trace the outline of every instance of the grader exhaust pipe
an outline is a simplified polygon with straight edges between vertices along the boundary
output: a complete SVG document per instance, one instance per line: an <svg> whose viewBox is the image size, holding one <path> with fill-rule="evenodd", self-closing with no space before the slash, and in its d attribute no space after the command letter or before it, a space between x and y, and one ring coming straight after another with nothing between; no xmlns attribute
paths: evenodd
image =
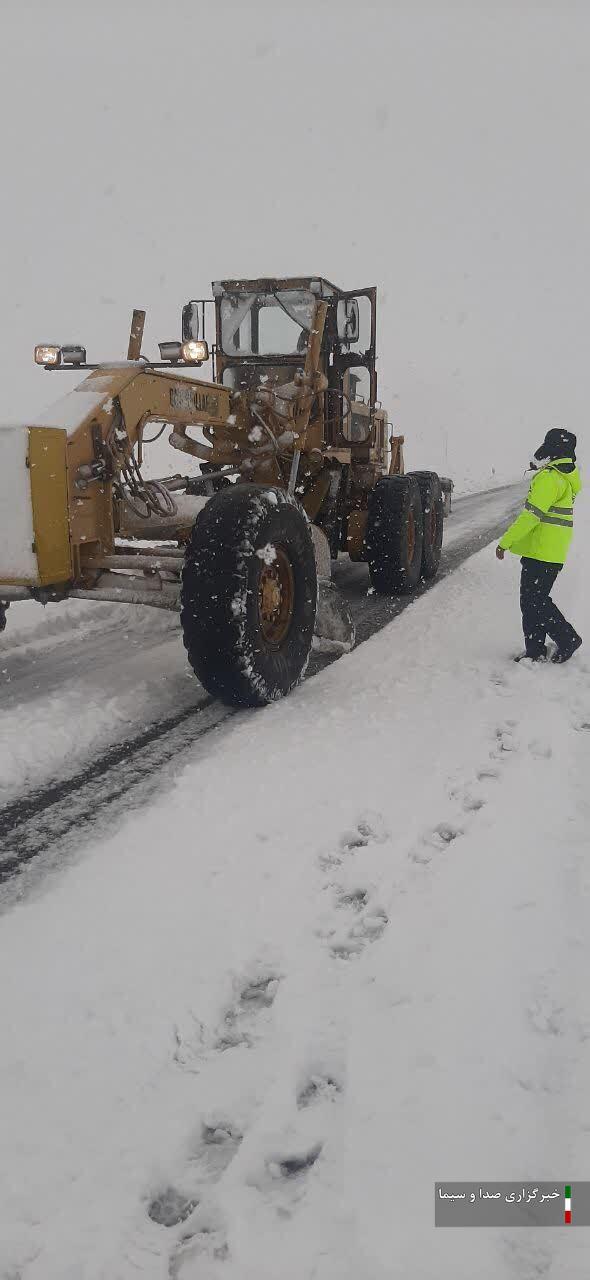
<svg viewBox="0 0 590 1280"><path fill-rule="evenodd" d="M138 309L134 309L132 319L128 349L127 359L130 361L139 361L141 354L141 349L143 338L146 314L145 310Z"/></svg>

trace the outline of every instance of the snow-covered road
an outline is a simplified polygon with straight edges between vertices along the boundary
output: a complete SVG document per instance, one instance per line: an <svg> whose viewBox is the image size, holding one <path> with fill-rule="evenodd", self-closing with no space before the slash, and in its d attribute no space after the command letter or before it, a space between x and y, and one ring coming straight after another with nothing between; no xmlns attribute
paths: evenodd
<svg viewBox="0 0 590 1280"><path fill-rule="evenodd" d="M0 921L0 971L12 979L0 991L1 1275L3 1280L399 1280L587 1280L585 1231L434 1231L434 1179L587 1178L590 1161L590 995L588 989L590 670L584 649L566 668L513 666L509 655L518 645L517 563L498 564L489 545L363 645L307 682L288 699L254 715L233 716L232 732L208 735L206 753L186 760L172 790L43 882ZM590 634L590 602L585 594L590 524L582 498L573 557L556 593L583 634Z"/></svg>
<svg viewBox="0 0 590 1280"><path fill-rule="evenodd" d="M108 804L110 822L119 817L114 802L125 812L133 785L133 804L142 805L157 789L169 785L178 768L176 757L193 750L203 734L231 718L226 709L211 702L190 671L180 637L178 618L152 610L73 602L53 609L32 604L12 606L6 631L0 639L0 704L2 720L0 751L0 875L2 879L70 831L75 848L80 842L80 829ZM484 541L499 533L521 499L521 485L459 499L446 526L442 573L449 573ZM367 568L344 560L336 569L336 579L355 620L358 642L364 641L409 605L408 597L391 600L368 594ZM329 658L316 654L308 672L313 675Z"/></svg>

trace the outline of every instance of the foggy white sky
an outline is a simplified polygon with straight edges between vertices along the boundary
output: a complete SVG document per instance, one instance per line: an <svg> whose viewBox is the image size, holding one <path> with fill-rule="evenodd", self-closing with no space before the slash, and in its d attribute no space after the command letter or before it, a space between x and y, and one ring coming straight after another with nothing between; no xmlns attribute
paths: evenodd
<svg viewBox="0 0 590 1280"><path fill-rule="evenodd" d="M584 437L586 413L586 349L590 332L590 168L590 6L584 3L504 3L492 0L352 4L330 0L301 3L168 0L71 1L5 0L0 7L1 337L0 420L21 420L66 390L71 376L53 380L31 364L35 341L85 341L90 357L124 356L131 307L148 308L148 342L179 336L179 308L187 297L209 292L211 279L234 275L318 273L349 287L376 284L380 289L380 395L406 438L409 464L435 466L471 486L519 474L549 425L564 425Z"/></svg>

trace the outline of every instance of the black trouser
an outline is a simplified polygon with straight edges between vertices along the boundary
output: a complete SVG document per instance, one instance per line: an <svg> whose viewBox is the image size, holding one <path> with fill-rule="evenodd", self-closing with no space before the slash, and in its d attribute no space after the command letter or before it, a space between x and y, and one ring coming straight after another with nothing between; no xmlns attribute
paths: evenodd
<svg viewBox="0 0 590 1280"><path fill-rule="evenodd" d="M550 597L550 593L562 565L522 557L520 600L526 654L534 659L544 654L546 636L549 635L560 651L567 651L578 637L574 629L567 621Z"/></svg>

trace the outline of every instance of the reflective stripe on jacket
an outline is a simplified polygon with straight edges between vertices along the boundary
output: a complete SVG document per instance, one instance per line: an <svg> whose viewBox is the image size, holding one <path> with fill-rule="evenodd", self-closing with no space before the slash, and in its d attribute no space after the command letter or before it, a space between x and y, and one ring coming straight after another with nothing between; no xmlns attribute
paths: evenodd
<svg viewBox="0 0 590 1280"><path fill-rule="evenodd" d="M573 530L573 511L574 501L581 488L579 471L571 459L565 458L549 462L535 474L532 480L524 510L510 527L500 541L500 547L520 556L551 563L565 564Z"/></svg>

